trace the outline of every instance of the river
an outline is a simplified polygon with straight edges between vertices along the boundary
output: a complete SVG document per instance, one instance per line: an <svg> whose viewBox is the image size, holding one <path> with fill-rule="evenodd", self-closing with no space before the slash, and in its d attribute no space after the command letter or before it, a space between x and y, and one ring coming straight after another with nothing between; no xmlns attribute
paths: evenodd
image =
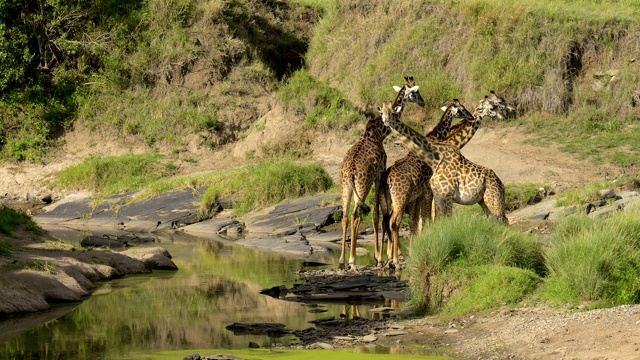
<svg viewBox="0 0 640 360"><path fill-rule="evenodd" d="M285 301L260 294L260 290L284 284L290 287L296 280L295 270L303 269L303 261L236 246L231 243L199 238L178 232L159 236L153 246L161 246L168 250L179 269L178 271L155 271L151 274L131 275L101 283L89 298L81 303L55 305L51 312L11 318L0 321L0 359L120 359L157 351L211 348L247 348L250 341L262 346L278 343L288 344L297 342L295 337L272 337L257 335L236 336L225 327L236 322L251 322L280 323L291 329L304 329L312 326L309 321L330 316L338 317L343 311L343 306L333 305L310 308L300 303ZM69 231L65 241L77 244L84 234ZM324 261L336 267L336 257L330 254ZM367 306L359 310L366 317Z"/></svg>

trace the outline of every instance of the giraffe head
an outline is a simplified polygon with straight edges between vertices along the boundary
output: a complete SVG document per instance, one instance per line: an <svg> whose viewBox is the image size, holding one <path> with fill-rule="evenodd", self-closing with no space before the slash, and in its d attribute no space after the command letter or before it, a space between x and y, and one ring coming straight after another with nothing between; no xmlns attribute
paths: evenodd
<svg viewBox="0 0 640 360"><path fill-rule="evenodd" d="M403 87L395 86L393 87L396 92L398 92L398 98L400 98L401 103L404 107L408 102L412 102L422 107L426 106L424 100L419 92L419 86L415 85L415 82L412 76L410 77L405 76L405 82ZM395 105L401 105L399 103Z"/></svg>
<svg viewBox="0 0 640 360"><path fill-rule="evenodd" d="M504 115L499 108L496 110L492 102L490 101L489 96L485 96L484 99L479 102L471 113L479 120L481 120L486 116L493 117L497 117L501 119L505 116Z"/></svg>
<svg viewBox="0 0 640 360"><path fill-rule="evenodd" d="M506 116L504 115L511 114L515 114L516 108L508 103L502 98L497 95L494 90L490 90L490 95L487 100L492 103L491 104L499 109L497 116L502 121Z"/></svg>
<svg viewBox="0 0 640 360"><path fill-rule="evenodd" d="M382 123L385 127L389 127L391 123L397 123L400 115L402 111L402 106L393 106L393 103L383 103L382 107L378 106L377 109L378 113L381 115Z"/></svg>
<svg viewBox="0 0 640 360"><path fill-rule="evenodd" d="M473 120L475 119L473 115L460 103L459 99L453 99L453 103L447 107L440 108L445 112L445 116L448 112L449 115L455 118L459 118L469 120Z"/></svg>

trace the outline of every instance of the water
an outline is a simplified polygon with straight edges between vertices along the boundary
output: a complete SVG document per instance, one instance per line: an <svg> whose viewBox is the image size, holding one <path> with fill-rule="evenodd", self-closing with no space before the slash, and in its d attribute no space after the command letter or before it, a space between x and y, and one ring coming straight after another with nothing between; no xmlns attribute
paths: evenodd
<svg viewBox="0 0 640 360"><path fill-rule="evenodd" d="M329 316L339 316L343 310L342 306L325 306L327 312L315 313L302 304L280 300L259 294L259 290L285 284L290 288L296 279L295 271L303 268L301 261L272 254L261 253L227 243L201 239L180 233L160 237L155 245L168 249L179 271L155 271L151 274L129 275L121 279L100 283L93 295L81 303L57 305L51 312L7 319L0 322L0 359L117 359L157 351L205 348L247 348L250 341L265 347L273 343L293 343L297 340L292 337L273 338L257 335L236 336L224 327L235 322L272 322L285 324L288 329L304 329L311 326L308 321ZM83 235L72 232L66 236L70 242L77 243ZM335 257L325 259L335 267ZM361 307L361 312L366 315L366 307Z"/></svg>

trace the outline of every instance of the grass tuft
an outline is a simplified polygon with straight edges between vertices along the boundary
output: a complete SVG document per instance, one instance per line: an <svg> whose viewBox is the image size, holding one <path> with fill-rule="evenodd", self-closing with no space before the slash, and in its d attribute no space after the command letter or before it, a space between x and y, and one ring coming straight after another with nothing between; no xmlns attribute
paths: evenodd
<svg viewBox="0 0 640 360"><path fill-rule="evenodd" d="M547 267L551 273L542 293L542 297L557 302L578 303L584 301L599 302L608 306L633 303L638 303L640 299L640 244L638 237L640 226L640 210L636 209L616 216L604 219L594 219L583 216L571 216L564 219L557 226L550 246L545 255Z"/></svg>
<svg viewBox="0 0 640 360"><path fill-rule="evenodd" d="M330 176L319 164L305 164L301 165L288 161L278 161L251 166L217 175L222 181L212 181L201 200L201 213L206 213L213 205L219 197L224 196L232 197L234 201L234 211L236 215L241 215L251 211L275 204L287 199L313 194L327 190L334 184Z"/></svg>
<svg viewBox="0 0 640 360"><path fill-rule="evenodd" d="M44 231L25 213L8 208L0 209L0 234L8 235L9 236L13 236L13 230L18 227L21 226L25 227L28 230L39 234Z"/></svg>
<svg viewBox="0 0 640 360"><path fill-rule="evenodd" d="M80 164L68 167L59 173L56 179L52 182L51 186L69 190L88 190L104 196L139 190L156 180L174 175L176 170L172 163L162 164L160 154L143 154L141 155L128 155L116 157L91 157L86 159Z"/></svg>
<svg viewBox="0 0 640 360"><path fill-rule="evenodd" d="M459 212L428 227L414 241L412 252L407 264L410 274L410 285L415 296L413 302L421 309L432 312L438 311L446 301L451 289L457 286L462 269L481 266L498 267L511 267L526 270L536 276L544 275L546 271L541 244L536 238L512 228L506 227L482 215L468 212Z"/></svg>

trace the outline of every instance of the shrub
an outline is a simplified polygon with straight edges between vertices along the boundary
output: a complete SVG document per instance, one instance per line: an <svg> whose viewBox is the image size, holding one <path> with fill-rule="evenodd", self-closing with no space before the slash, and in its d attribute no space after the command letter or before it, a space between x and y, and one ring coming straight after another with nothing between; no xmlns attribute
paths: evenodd
<svg viewBox="0 0 640 360"><path fill-rule="evenodd" d="M505 193L506 211L510 212L526 206L535 204L541 201L545 195L540 189L545 189L545 193L547 191L545 185L538 183L514 183L505 185Z"/></svg>
<svg viewBox="0 0 640 360"><path fill-rule="evenodd" d="M105 196L123 192L139 190L150 183L161 178L174 175L176 170L171 164L163 165L159 154L143 154L139 155L127 155L116 157L89 157L80 164L68 167L58 174L51 186L77 190L82 189L92 191Z"/></svg>
<svg viewBox="0 0 640 360"><path fill-rule="evenodd" d="M406 265L410 273L410 285L414 295L413 301L419 308L434 312L440 309L449 294L442 294L445 290L456 286L456 281L452 274L460 274L460 269L482 266L511 267L527 270L533 275L544 275L546 271L541 243L535 237L505 226L483 215L466 212L459 212L448 218L441 219L433 225L426 228L414 241L414 246Z"/></svg>
<svg viewBox="0 0 640 360"><path fill-rule="evenodd" d="M219 180L213 181L203 196L201 202L201 213L206 213L220 196L230 196L234 198L234 211L237 215L241 215L252 210L275 204L283 200L317 193L329 189L333 184L331 177L320 165L314 164L299 165L288 161L279 161L270 163L263 163L228 172L216 176Z"/></svg>
<svg viewBox="0 0 640 360"><path fill-rule="evenodd" d="M606 219L594 219L583 216L571 216L563 219L554 232L550 246L545 255L546 263L550 273L547 283L542 292L542 296L556 302L567 302L578 303L582 301L591 301L611 305L640 302L640 256L639 239L640 221L638 217L640 211L636 211Z"/></svg>

